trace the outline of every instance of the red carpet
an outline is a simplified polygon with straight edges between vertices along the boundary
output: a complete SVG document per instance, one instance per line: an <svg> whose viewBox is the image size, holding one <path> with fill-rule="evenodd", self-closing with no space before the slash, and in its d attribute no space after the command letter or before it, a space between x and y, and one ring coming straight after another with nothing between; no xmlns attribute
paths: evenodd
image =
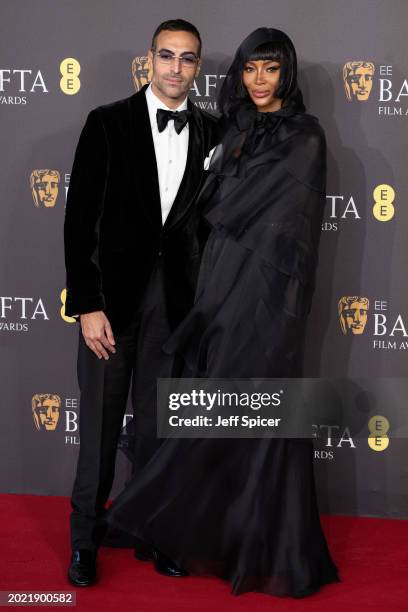
<svg viewBox="0 0 408 612"><path fill-rule="evenodd" d="M342 582L324 587L318 594L302 600L296 600L249 593L236 597L230 595L229 585L215 578L202 578L192 577L173 579L158 575L151 564L135 560L130 549L102 548L99 557L100 582L92 587L77 590L77 610L113 610L141 612L172 611L196 612L241 611L278 611L345 612L366 611L391 612L408 611L408 521L336 516L323 516L322 521L332 555L339 569ZM0 590L32 590L65 591L74 590L65 579L69 557L69 543L68 520L70 509L68 498L24 495L1 495L1 543Z"/></svg>

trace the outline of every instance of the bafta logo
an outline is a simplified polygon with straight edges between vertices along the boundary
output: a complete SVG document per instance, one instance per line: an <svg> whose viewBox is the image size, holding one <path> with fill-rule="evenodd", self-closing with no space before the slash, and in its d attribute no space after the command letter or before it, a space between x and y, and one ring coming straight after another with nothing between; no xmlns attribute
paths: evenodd
<svg viewBox="0 0 408 612"><path fill-rule="evenodd" d="M344 335L348 335L350 331L354 335L361 335L364 331L367 320L369 306L369 302L368 298L359 296L349 296L340 298L338 305L338 312L340 320L340 325Z"/></svg>
<svg viewBox="0 0 408 612"><path fill-rule="evenodd" d="M360 101L367 101L371 92L373 81L373 76L376 68L372 62L360 61L350 61L345 64L343 68L343 78L346 96L349 101L357 100Z"/></svg>
<svg viewBox="0 0 408 612"><path fill-rule="evenodd" d="M35 206L38 208L43 207L54 207L57 199L60 179L60 174L57 170L44 169L39 170L33 170L30 176L30 185Z"/></svg>
<svg viewBox="0 0 408 612"><path fill-rule="evenodd" d="M34 423L38 431L54 431L57 426L60 414L61 402L61 398L55 394L35 394L32 398L32 411Z"/></svg>
<svg viewBox="0 0 408 612"><path fill-rule="evenodd" d="M149 83L152 77L152 68L149 62L148 56L139 56L135 57L132 63L132 74L134 86L136 91L139 91L144 85Z"/></svg>

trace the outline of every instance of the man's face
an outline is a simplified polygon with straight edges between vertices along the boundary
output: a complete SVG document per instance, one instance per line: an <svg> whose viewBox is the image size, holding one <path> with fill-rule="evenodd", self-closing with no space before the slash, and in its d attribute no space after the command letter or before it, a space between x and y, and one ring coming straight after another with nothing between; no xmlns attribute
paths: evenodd
<svg viewBox="0 0 408 612"><path fill-rule="evenodd" d="M352 334L357 335L363 334L367 320L367 306L360 302L356 301L343 311L343 315L345 320L347 330L351 330Z"/></svg>
<svg viewBox="0 0 408 612"><path fill-rule="evenodd" d="M46 207L52 207L55 205L58 194L58 180L56 176L52 176L49 174L45 174L41 180L37 179L34 185L34 187L38 195L38 201Z"/></svg>
<svg viewBox="0 0 408 612"><path fill-rule="evenodd" d="M198 75L200 67L200 60L194 61L198 57L199 41L191 32L177 31L164 31L160 32L156 40L156 48L154 52L149 51L149 59L153 67L152 84L153 92L167 105L171 108L175 108L184 100L193 84L194 78ZM188 59L184 63L180 60L181 56ZM166 60L160 59L159 52Z"/></svg>
<svg viewBox="0 0 408 612"><path fill-rule="evenodd" d="M373 73L371 68L361 66L355 70L354 74L350 74L348 78L349 84L351 91L352 96L356 98L360 101L366 101L369 97L372 88L373 80Z"/></svg>
<svg viewBox="0 0 408 612"><path fill-rule="evenodd" d="M50 399L44 399L41 405L36 407L35 410L39 423L40 429L44 429L48 431L55 430L58 422L60 412L60 408L59 404L56 400Z"/></svg>

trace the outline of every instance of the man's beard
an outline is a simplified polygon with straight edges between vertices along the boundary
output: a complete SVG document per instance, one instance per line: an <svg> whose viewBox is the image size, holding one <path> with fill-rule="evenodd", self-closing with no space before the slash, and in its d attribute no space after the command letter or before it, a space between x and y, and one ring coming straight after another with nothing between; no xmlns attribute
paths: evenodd
<svg viewBox="0 0 408 612"><path fill-rule="evenodd" d="M187 86L187 80L170 74L165 74L167 75L163 75L158 88L166 95L170 97L178 98L183 95L187 94L189 88ZM180 88L177 92L173 90L170 84L165 81L165 79L176 79Z"/></svg>

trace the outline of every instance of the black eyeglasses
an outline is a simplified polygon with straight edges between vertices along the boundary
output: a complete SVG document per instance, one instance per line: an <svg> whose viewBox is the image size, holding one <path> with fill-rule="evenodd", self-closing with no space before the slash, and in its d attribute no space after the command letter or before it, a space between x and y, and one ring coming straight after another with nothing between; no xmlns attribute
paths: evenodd
<svg viewBox="0 0 408 612"><path fill-rule="evenodd" d="M188 68L193 68L197 63L199 59L195 54L191 53L187 53L180 56L175 56L172 52L165 50L156 51L152 49L152 53L158 58L161 63L168 65L172 63L174 59L180 60L182 66Z"/></svg>

